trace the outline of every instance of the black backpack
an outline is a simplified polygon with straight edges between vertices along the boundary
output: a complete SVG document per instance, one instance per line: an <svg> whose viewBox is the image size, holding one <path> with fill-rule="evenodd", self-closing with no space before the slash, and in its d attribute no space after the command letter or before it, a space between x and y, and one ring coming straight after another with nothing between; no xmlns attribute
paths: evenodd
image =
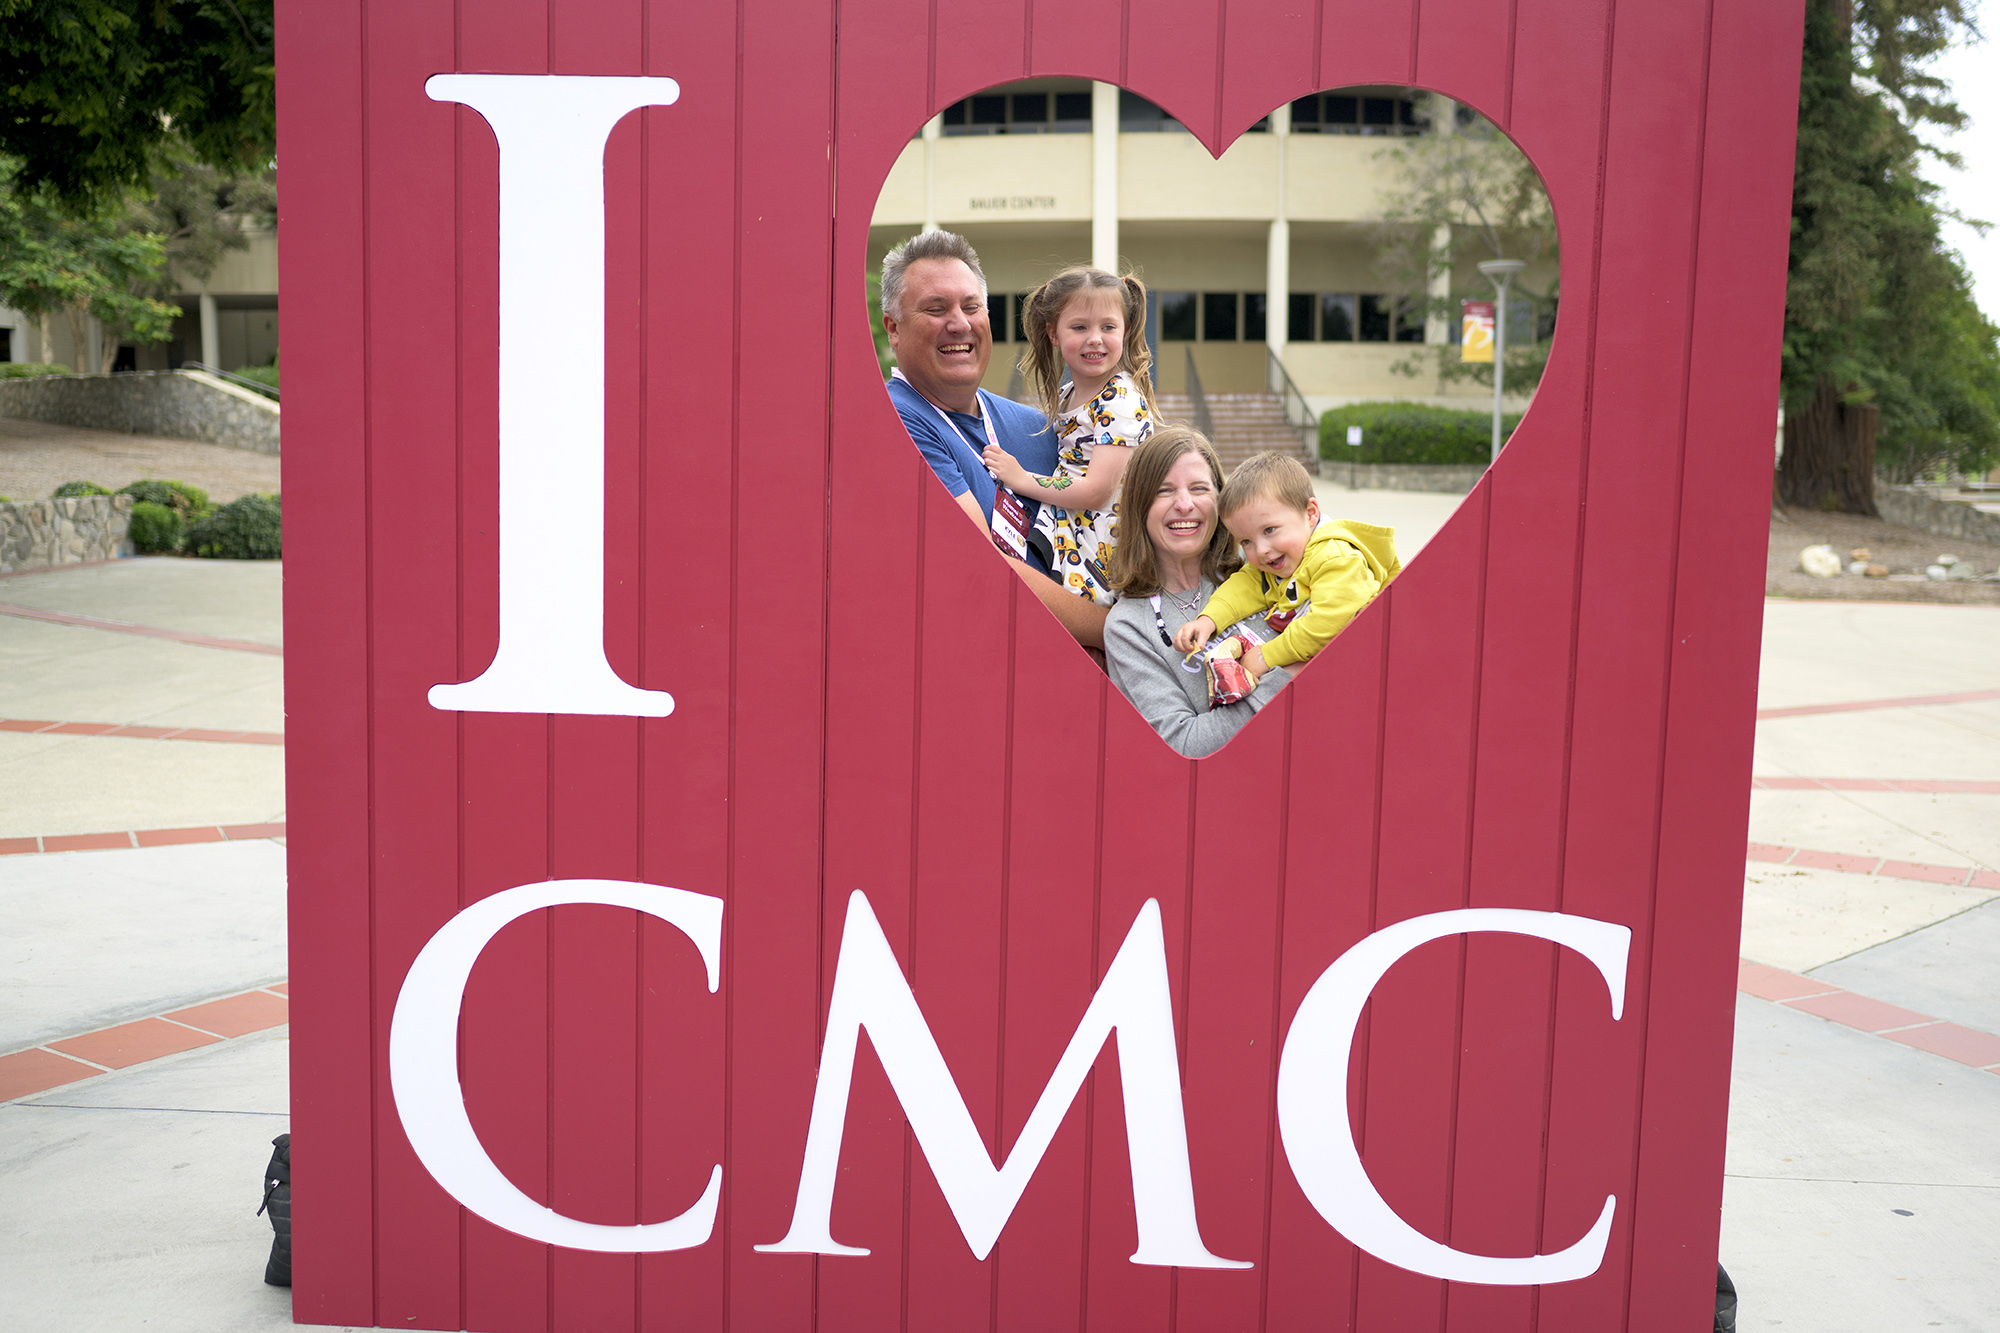
<svg viewBox="0 0 2000 1333"><path fill-rule="evenodd" d="M258 1214L268 1212L275 1234L264 1277L266 1284L287 1287L292 1286L291 1269L292 1255L289 1168L289 1133L279 1135L273 1141L274 1152L264 1172L265 1190Z"/></svg>

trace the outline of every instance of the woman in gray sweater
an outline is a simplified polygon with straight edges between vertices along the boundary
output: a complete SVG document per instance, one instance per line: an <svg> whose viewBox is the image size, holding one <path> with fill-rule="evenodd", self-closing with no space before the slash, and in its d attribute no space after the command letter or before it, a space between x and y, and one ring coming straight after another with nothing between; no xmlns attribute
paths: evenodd
<svg viewBox="0 0 2000 1333"><path fill-rule="evenodd" d="M1275 668L1266 673L1248 699L1211 710L1203 672L1187 670L1171 643L1176 630L1197 615L1220 582L1241 564L1234 539L1221 527L1216 507L1223 480L1220 462L1208 440L1190 427L1172 426L1160 429L1133 451L1122 478L1118 506L1120 532L1108 573L1122 598L1111 610L1103 631L1110 679L1171 748L1191 758L1207 757L1225 745L1291 678L1287 669Z"/></svg>

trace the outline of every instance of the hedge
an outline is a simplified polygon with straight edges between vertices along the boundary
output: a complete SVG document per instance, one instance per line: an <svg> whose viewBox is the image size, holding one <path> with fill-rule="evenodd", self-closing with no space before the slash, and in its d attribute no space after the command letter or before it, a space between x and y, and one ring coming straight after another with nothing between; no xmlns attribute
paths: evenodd
<svg viewBox="0 0 2000 1333"><path fill-rule="evenodd" d="M1491 457L1492 417L1490 411L1441 408L1406 402L1381 401L1359 403L1327 410L1320 417L1320 451L1322 458L1346 462L1454 465L1487 464ZM1346 444L1348 427L1361 426L1364 441L1358 450ZM1520 420L1520 412L1503 415L1503 433L1510 436Z"/></svg>
<svg viewBox="0 0 2000 1333"><path fill-rule="evenodd" d="M186 535L184 549L190 555L207 558L238 559L275 559L281 557L281 510L277 495L252 494L223 505L191 526Z"/></svg>
<svg viewBox="0 0 2000 1333"><path fill-rule="evenodd" d="M129 516L128 536L138 554L165 554L178 551L186 528L182 518L176 510L166 505L144 500L134 503Z"/></svg>

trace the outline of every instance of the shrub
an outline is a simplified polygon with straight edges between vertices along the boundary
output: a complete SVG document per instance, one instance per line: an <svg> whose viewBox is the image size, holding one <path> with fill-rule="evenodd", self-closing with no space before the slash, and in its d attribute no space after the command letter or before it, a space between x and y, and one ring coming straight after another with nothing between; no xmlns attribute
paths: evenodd
<svg viewBox="0 0 2000 1333"><path fill-rule="evenodd" d="M71 481L58 486L52 493L52 498L59 499L111 495L111 491L94 482L84 481Z"/></svg>
<svg viewBox="0 0 2000 1333"><path fill-rule="evenodd" d="M117 493L132 496L136 502L144 502L169 507L177 512L184 524L193 522L207 515L214 507L204 489L176 480L143 479L121 487Z"/></svg>
<svg viewBox="0 0 2000 1333"><path fill-rule="evenodd" d="M185 548L189 553L206 558L241 559L275 559L281 556L281 518L279 496L252 494L223 505L195 523L186 533Z"/></svg>
<svg viewBox="0 0 2000 1333"><path fill-rule="evenodd" d="M1393 401L1360 403L1327 410L1320 418L1320 451L1322 458L1363 463L1402 463L1456 465L1483 465L1491 461L1491 411L1450 409ZM1364 441L1358 450L1346 445L1348 427L1361 426ZM1522 414L1514 413L1503 416L1503 438L1511 435Z"/></svg>
<svg viewBox="0 0 2000 1333"><path fill-rule="evenodd" d="M139 500L133 506L129 516L128 535L137 553L146 554L171 553L178 550L185 532L182 515L170 506L146 500Z"/></svg>
<svg viewBox="0 0 2000 1333"><path fill-rule="evenodd" d="M0 362L0 378L11 378L73 373L68 366L54 363L16 362Z"/></svg>
<svg viewBox="0 0 2000 1333"><path fill-rule="evenodd" d="M267 385L274 390L280 390L280 368L278 360L275 355L272 364L261 366L244 366L231 373L239 377Z"/></svg>

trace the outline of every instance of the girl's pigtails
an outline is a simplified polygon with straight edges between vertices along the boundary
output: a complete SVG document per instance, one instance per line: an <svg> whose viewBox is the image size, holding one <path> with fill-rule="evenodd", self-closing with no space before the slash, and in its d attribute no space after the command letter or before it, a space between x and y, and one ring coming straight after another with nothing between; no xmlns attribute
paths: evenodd
<svg viewBox="0 0 2000 1333"><path fill-rule="evenodd" d="M1119 280L1123 290L1126 324L1124 343L1123 368L1130 375L1150 414L1157 420L1158 416L1151 373L1153 358L1146 336L1147 308L1147 291L1141 279L1128 271Z"/></svg>

